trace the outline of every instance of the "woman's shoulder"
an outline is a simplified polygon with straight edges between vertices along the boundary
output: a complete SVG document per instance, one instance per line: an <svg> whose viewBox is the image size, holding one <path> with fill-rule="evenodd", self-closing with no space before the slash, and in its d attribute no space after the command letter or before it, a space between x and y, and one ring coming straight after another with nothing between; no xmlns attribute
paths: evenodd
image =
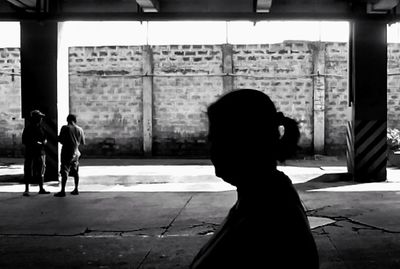
<svg viewBox="0 0 400 269"><path fill-rule="evenodd" d="M274 170L272 173L273 180L279 183L284 183L292 185L292 182L290 178L283 172L279 170Z"/></svg>

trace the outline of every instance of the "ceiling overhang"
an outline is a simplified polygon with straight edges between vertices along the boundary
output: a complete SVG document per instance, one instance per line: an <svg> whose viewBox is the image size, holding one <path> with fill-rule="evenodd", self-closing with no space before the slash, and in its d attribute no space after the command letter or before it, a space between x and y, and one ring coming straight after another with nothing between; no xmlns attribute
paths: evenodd
<svg viewBox="0 0 400 269"><path fill-rule="evenodd" d="M143 12L159 12L160 8L160 5L158 0L136 0L137 4L139 5Z"/></svg>
<svg viewBox="0 0 400 269"><path fill-rule="evenodd" d="M366 18L392 21L400 19L399 0L201 0L77 0L6 0L0 2L0 20L25 20L29 19L66 21L67 20L170 20L297 20L349 20Z"/></svg>
<svg viewBox="0 0 400 269"><path fill-rule="evenodd" d="M370 13L375 13L384 14L393 9L397 7L399 3L399 0L378 0L380 1L375 1L367 3L367 12Z"/></svg>
<svg viewBox="0 0 400 269"><path fill-rule="evenodd" d="M272 0L257 0L256 3L256 12L263 13L268 13L270 10L272 4Z"/></svg>

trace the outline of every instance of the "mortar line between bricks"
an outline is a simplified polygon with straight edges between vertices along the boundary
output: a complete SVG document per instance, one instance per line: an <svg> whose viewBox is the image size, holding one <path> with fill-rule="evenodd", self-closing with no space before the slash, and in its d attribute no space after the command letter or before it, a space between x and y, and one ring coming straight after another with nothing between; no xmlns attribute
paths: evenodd
<svg viewBox="0 0 400 269"><path fill-rule="evenodd" d="M160 236L163 236L169 229L175 221L180 215L184 208L186 208L186 207L193 197L193 196L192 194L186 202L185 205L181 208L177 214L165 228L165 229L161 234Z"/></svg>

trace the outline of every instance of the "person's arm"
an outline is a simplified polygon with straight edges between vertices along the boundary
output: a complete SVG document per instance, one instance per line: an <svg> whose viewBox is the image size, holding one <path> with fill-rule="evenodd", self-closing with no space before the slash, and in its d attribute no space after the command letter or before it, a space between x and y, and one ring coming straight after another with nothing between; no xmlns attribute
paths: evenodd
<svg viewBox="0 0 400 269"><path fill-rule="evenodd" d="M60 133L58 137L58 142L62 144L64 143L64 126L63 126L60 131Z"/></svg>
<svg viewBox="0 0 400 269"><path fill-rule="evenodd" d="M85 145L86 141L85 143L85 137L83 129L81 129L81 144L84 145Z"/></svg>
<svg viewBox="0 0 400 269"><path fill-rule="evenodd" d="M33 127L29 125L24 128L22 136L22 143L26 146L30 147L34 145L35 145L34 136L32 128Z"/></svg>
<svg viewBox="0 0 400 269"><path fill-rule="evenodd" d="M27 131L26 128L27 130L26 126L23 130L22 135L22 144L26 145L27 143L27 133L26 135Z"/></svg>
<svg viewBox="0 0 400 269"><path fill-rule="evenodd" d="M42 141L41 141L43 145L46 145L47 143L47 137L46 132L42 127L41 129L42 137Z"/></svg>

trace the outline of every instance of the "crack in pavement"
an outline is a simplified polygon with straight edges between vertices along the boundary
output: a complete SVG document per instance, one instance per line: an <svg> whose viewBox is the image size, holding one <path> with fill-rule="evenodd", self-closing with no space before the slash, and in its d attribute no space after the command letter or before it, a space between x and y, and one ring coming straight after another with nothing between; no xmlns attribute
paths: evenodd
<svg viewBox="0 0 400 269"><path fill-rule="evenodd" d="M309 214L313 214L314 212L314 214L327 208L330 208L331 206L332 205L328 205L326 206L325 206L313 209L306 209L306 213Z"/></svg>
<svg viewBox="0 0 400 269"><path fill-rule="evenodd" d="M177 214L167 226L157 227L150 227L126 230L101 230L91 229L88 227L82 232L70 234L61 234L53 233L55 234L35 233L1 233L0 237L100 237L133 237L137 236L144 237L166 237L166 234L175 221L177 219L192 197L185 203L185 205ZM330 219L336 221L322 226L329 226L344 227L337 224L340 222L347 222L363 227L352 227L352 230L357 232L363 230L368 230L379 231L392 234L400 234L400 231L391 230L361 222L348 217L338 216L330 216L318 214L306 214L309 216L313 217ZM182 231L195 229L201 227L208 227L206 230L195 233L202 236L215 232L219 224L213 223L203 222L201 223L191 225L185 228L179 229ZM147 231L154 231L162 229L163 231L159 234L145 232ZM179 236L179 233L170 236ZM187 236L187 234L182 234L182 236Z"/></svg>
<svg viewBox="0 0 400 269"><path fill-rule="evenodd" d="M188 227L188 229L194 229L198 227L207 226L217 227L221 225L220 224L207 222L202 222L199 224L195 224Z"/></svg>
<svg viewBox="0 0 400 269"><path fill-rule="evenodd" d="M33 233L0 233L0 237L24 237L29 236L36 237L34 236L43 237L98 237L133 236L160 237L164 237L172 225L189 203L194 196L190 196L183 206L179 211L173 218L167 226L157 227L143 228L128 230L97 230L86 227L84 231L79 233L71 234L61 234L53 233L55 234ZM203 223L190 226L189 225L189 229L193 229L200 226L207 225L217 225L212 223ZM154 235L145 233L147 231L156 230L160 230L158 229L164 230L158 235ZM127 235L127 233L134 233L136 232L143 232L142 234Z"/></svg>
<svg viewBox="0 0 400 269"><path fill-rule="evenodd" d="M179 211L176 215L167 226L166 226L164 230L160 235L160 237L163 237L165 234L173 224L178 217L186 207L189 203L193 197L193 195L191 195L184 205ZM138 265L138 267L136 268L140 269L146 260L147 258L150 254L152 250L152 248L149 249L149 250Z"/></svg>
<svg viewBox="0 0 400 269"><path fill-rule="evenodd" d="M144 263L147 258L152 250L152 248L150 248L150 249L139 263L137 267L137 269L140 269L141 267Z"/></svg>
<svg viewBox="0 0 400 269"><path fill-rule="evenodd" d="M147 233L146 231L166 230L171 226L163 226L161 227L152 227L142 228L127 230L101 230L91 229L88 227L82 232L71 234L61 234L53 233L55 234L37 233L0 233L0 237L29 237L27 236L36 237L100 237L133 237L137 236L144 237L167 237L168 235L163 234ZM206 235L210 232L214 232L219 225L214 223L202 222L203 223L191 225L185 228L182 228L181 231L195 229L199 227L205 227L212 226L205 231L203 231L196 234L200 235ZM178 236L181 234L174 234L170 236ZM182 236L187 236L186 234L182 234ZM136 234L130 234L132 233L138 233Z"/></svg>
<svg viewBox="0 0 400 269"><path fill-rule="evenodd" d="M172 226L175 221L186 207L189 203L193 197L193 195L191 195L184 205L179 211L177 214L165 228L163 232L162 232L160 236L164 236L168 231L171 226Z"/></svg>
<svg viewBox="0 0 400 269"><path fill-rule="evenodd" d="M400 231L396 231L372 225L355 220L348 217L340 216L328 216L316 214L310 214L310 216L328 218L333 220L336 222L347 222L361 226L365 227L367 228L361 228L353 227L351 228L355 231L364 230L371 230L394 234L400 234ZM330 225L340 227L342 226L338 226L335 222L330 224L325 225L328 226Z"/></svg>
<svg viewBox="0 0 400 269"><path fill-rule="evenodd" d="M109 237L120 236L128 236L127 233L131 233L152 230L163 229L164 227L141 228L137 229L127 230L93 230L87 227L83 232L72 234L60 234L54 233L56 234L34 233L4 233L0 234L0 237L21 237L30 236L35 237L33 236L50 237L105 237L108 235ZM144 233L142 234L136 234L131 236L151 236L148 234Z"/></svg>

